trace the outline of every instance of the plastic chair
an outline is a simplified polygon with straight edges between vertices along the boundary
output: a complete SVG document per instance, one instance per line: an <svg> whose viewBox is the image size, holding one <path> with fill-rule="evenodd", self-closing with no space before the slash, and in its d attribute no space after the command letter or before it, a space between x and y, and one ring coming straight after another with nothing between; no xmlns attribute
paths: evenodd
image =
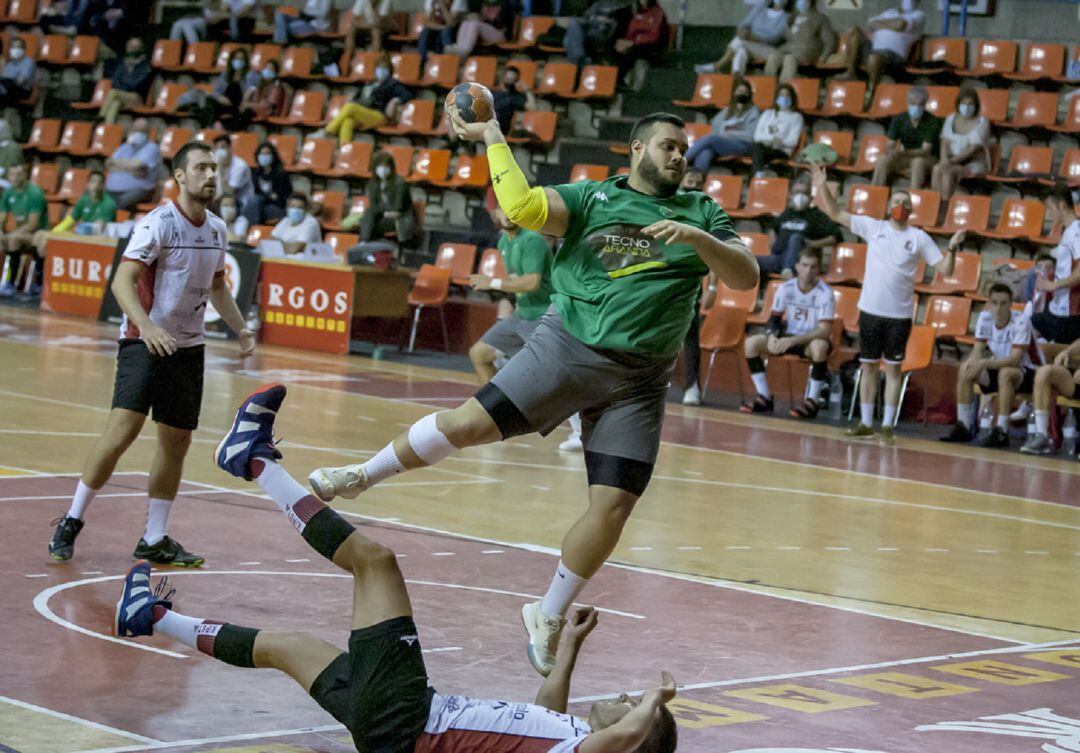
<svg viewBox="0 0 1080 753"><path fill-rule="evenodd" d="M25 150L36 150L48 153L58 152L62 123L60 119L38 119L34 121L28 140L21 147Z"/></svg>
<svg viewBox="0 0 1080 753"><path fill-rule="evenodd" d="M347 263L347 250L351 247L359 243L359 235L355 234L338 232L329 232L324 236L324 241L328 244L335 255L342 263Z"/></svg>
<svg viewBox="0 0 1080 753"><path fill-rule="evenodd" d="M906 98L911 88L910 84L881 83L876 89L870 108L866 111L855 116L864 119L871 119L878 120L891 117L905 111L907 107Z"/></svg>
<svg viewBox="0 0 1080 753"><path fill-rule="evenodd" d="M73 204L84 194L90 173L89 168L68 168L64 173L61 180L59 190L54 194L46 194L47 201L61 202Z"/></svg>
<svg viewBox="0 0 1080 753"><path fill-rule="evenodd" d="M461 60L456 54L429 54L419 86L427 88L433 88L452 89L457 83L461 64Z"/></svg>
<svg viewBox="0 0 1080 753"><path fill-rule="evenodd" d="M80 35L72 40L66 64L71 67L91 67L96 66L100 47L100 40L98 36Z"/></svg>
<svg viewBox="0 0 1080 753"><path fill-rule="evenodd" d="M836 306L835 310L836 316L843 321L844 331L850 334L857 334L859 315L858 302L861 295L861 290L853 287L839 286L832 286Z"/></svg>
<svg viewBox="0 0 1080 753"><path fill-rule="evenodd" d="M525 90L531 91L534 90L539 68L539 62L529 59L515 59L507 62L505 67L517 69L519 76L519 85Z"/></svg>
<svg viewBox="0 0 1080 753"><path fill-rule="evenodd" d="M702 397L704 401L711 379L711 375L717 355L721 353L730 353L735 356L741 400L745 400L745 391L742 383L741 364L743 357L743 345L748 308L727 306L721 303L718 296L716 304L707 312L700 333L700 349L709 353L709 360L705 379L702 385Z"/></svg>
<svg viewBox="0 0 1080 753"><path fill-rule="evenodd" d="M927 232L938 235L951 235L964 229L978 233L985 231L989 223L991 205L990 196L954 194L950 199L947 210L946 217L942 225L924 228Z"/></svg>
<svg viewBox="0 0 1080 753"><path fill-rule="evenodd" d="M1046 127L1053 132L1075 134L1080 133L1080 96L1076 96L1071 99L1068 111L1061 125L1053 124Z"/></svg>
<svg viewBox="0 0 1080 753"><path fill-rule="evenodd" d="M498 59L493 56L486 55L469 57L462 68L460 80L461 83L478 83L492 89L495 85L498 66Z"/></svg>
<svg viewBox="0 0 1080 753"><path fill-rule="evenodd" d="M523 111L515 114L515 128L531 132L536 138L539 144L546 149L551 147L554 142L558 116L556 112L546 111ZM524 137L508 136L506 140L511 143L530 144L534 140Z"/></svg>
<svg viewBox="0 0 1080 753"><path fill-rule="evenodd" d="M1036 238L1040 236L1043 224L1045 208L1043 203L1037 200L1013 199L1007 199L1000 213L997 227L992 230L983 230L980 234L990 238L1001 240L1009 240L1023 238Z"/></svg>
<svg viewBox="0 0 1080 753"><path fill-rule="evenodd" d="M819 131L814 134L812 143L819 144L823 144L833 149L838 154L837 167L850 163L854 144L854 133L851 131Z"/></svg>
<svg viewBox="0 0 1080 753"><path fill-rule="evenodd" d="M1036 92L1026 91L1019 94L1013 118L1003 125L1008 128L1022 129L1029 128L1048 128L1056 124L1058 108L1058 94L1053 92Z"/></svg>
<svg viewBox="0 0 1080 753"><path fill-rule="evenodd" d="M419 54L414 52L399 52L391 55L391 65L395 76L398 80L407 85L418 85L421 72L421 59Z"/></svg>
<svg viewBox="0 0 1080 753"><path fill-rule="evenodd" d="M448 297L451 274L451 269L424 263L414 281L414 285L408 296L408 305L415 308L408 343L408 353L414 352L415 339L423 308L434 308L439 312L445 351L449 354L449 341L444 312L444 307Z"/></svg>
<svg viewBox="0 0 1080 753"><path fill-rule="evenodd" d="M1015 71L1018 46L1016 42L1003 40L982 40L976 44L975 61L971 68L956 70L957 75L967 77L981 77L1007 74Z"/></svg>
<svg viewBox="0 0 1080 753"><path fill-rule="evenodd" d="M858 154L855 162L850 165L839 164L834 168L842 172L853 174L865 174L874 171L877 162L884 156L889 138L884 134L879 135L864 135L860 141Z"/></svg>
<svg viewBox="0 0 1080 753"><path fill-rule="evenodd" d="M1008 165L1003 175L988 175L984 177L989 181L1007 183L1020 183L1041 177L1049 176L1052 172L1053 156L1053 149L1049 147L1043 147L1019 145L1013 148Z"/></svg>
<svg viewBox="0 0 1080 753"><path fill-rule="evenodd" d="M826 91L823 107L808 110L805 114L817 116L857 115L862 112L867 88L866 82L860 81L840 81L835 79L830 81Z"/></svg>
<svg viewBox="0 0 1080 753"><path fill-rule="evenodd" d="M289 47L284 50L280 66L280 74L282 78L297 79L310 79L318 77L311 72L315 61L314 54L315 50L311 47Z"/></svg>
<svg viewBox="0 0 1080 753"><path fill-rule="evenodd" d="M769 215L779 215L786 209L788 196L789 182L788 178L753 178L750 182L745 205L740 209L733 209L727 211L732 218L754 218Z"/></svg>
<svg viewBox="0 0 1080 753"><path fill-rule="evenodd" d="M710 173L705 180L704 192L726 211L736 209L741 201L742 188L744 180L742 175L727 175L716 173Z"/></svg>
<svg viewBox="0 0 1080 753"><path fill-rule="evenodd" d="M102 105L106 96L111 89L111 81L107 79L102 79L97 81L90 100L83 102L75 102L70 104L70 107L77 110L84 110L99 109Z"/></svg>
<svg viewBox="0 0 1080 753"><path fill-rule="evenodd" d="M38 163L32 167L30 175L30 182L38 186L47 195L54 194L57 188L59 177L59 166L55 163Z"/></svg>
<svg viewBox="0 0 1080 753"><path fill-rule="evenodd" d="M582 70L578 87L568 98L577 100L604 99L610 99L615 96L618 82L618 70L616 66L594 65L587 65Z"/></svg>
<svg viewBox="0 0 1080 753"><path fill-rule="evenodd" d="M1062 74L1065 67L1065 46L1060 44L1029 42L1024 52L1019 70L1013 73L1006 73L1005 78L1015 81L1034 81L1042 79L1051 79Z"/></svg>
<svg viewBox="0 0 1080 753"><path fill-rule="evenodd" d="M574 183L586 180L600 182L607 179L611 169L606 165L598 165L579 163L572 166L567 183Z"/></svg>
<svg viewBox="0 0 1080 753"><path fill-rule="evenodd" d="M959 94L959 87L955 86L927 86L928 99L926 107L926 111L936 117L943 119L956 111L956 100Z"/></svg>
<svg viewBox="0 0 1080 753"><path fill-rule="evenodd" d="M786 82L795 89L796 97L796 107L801 113L818 107L820 95L821 80L816 78L792 78Z"/></svg>
<svg viewBox="0 0 1080 753"><path fill-rule="evenodd" d="M449 165L452 153L446 149L420 149L416 154L416 159L412 171L406 180L411 183L430 183L434 180L446 180L449 173Z"/></svg>
<svg viewBox="0 0 1080 753"><path fill-rule="evenodd" d="M1067 150L1063 156L1057 177L1040 179L1040 182L1046 185L1053 185L1059 180L1063 180L1073 187L1080 185L1080 149L1073 148Z"/></svg>
<svg viewBox="0 0 1080 753"><path fill-rule="evenodd" d="M980 111L992 124L999 125L1007 122L1010 93L1008 89L996 89L980 88L975 90L980 100Z"/></svg>
<svg viewBox="0 0 1080 753"><path fill-rule="evenodd" d="M370 142L353 141L340 147L333 166L323 170L315 170L315 174L323 177L342 178L363 178L370 177L370 164L374 145Z"/></svg>
<svg viewBox="0 0 1080 753"><path fill-rule="evenodd" d="M431 100L412 99L403 106L399 120L396 125L382 126L376 129L378 133L390 136L403 136L411 134L430 135L435 132L435 102Z"/></svg>
<svg viewBox="0 0 1080 753"><path fill-rule="evenodd" d="M948 338L952 339L967 334L972 308L972 302L970 298L945 295L933 295L928 301L924 319L924 324L934 327L938 339Z"/></svg>
<svg viewBox="0 0 1080 753"><path fill-rule="evenodd" d="M921 294L942 295L961 295L965 293L977 291L981 272L981 257L978 253L964 252L957 252L955 266L952 274L946 277L939 277L930 283L923 283L915 285L915 291Z"/></svg>
<svg viewBox="0 0 1080 753"><path fill-rule="evenodd" d="M733 77L729 74L707 73L698 75L692 95L689 100L674 100L672 104L691 109L713 108L722 110L730 100L733 84Z"/></svg>
<svg viewBox="0 0 1080 753"><path fill-rule="evenodd" d="M280 158L285 169L288 170L295 165L297 152L298 142L297 136L290 134L274 133L267 136L267 141L274 146Z"/></svg>
<svg viewBox="0 0 1080 753"><path fill-rule="evenodd" d="M258 134L251 132L230 133L230 140L232 153L243 160L251 167L256 166L256 152L259 142Z"/></svg>
<svg viewBox="0 0 1080 753"><path fill-rule="evenodd" d="M444 243L439 246L436 256L435 266L450 270L452 280L454 284L461 285L467 284L469 277L472 273L475 265L477 247L473 244Z"/></svg>
<svg viewBox="0 0 1080 753"><path fill-rule="evenodd" d="M875 186L867 184L852 187L848 194L846 209L852 215L866 215L878 219L884 219L886 215L890 190L887 186Z"/></svg>
<svg viewBox="0 0 1080 753"><path fill-rule="evenodd" d="M344 75L327 77L329 81L335 83L346 83L369 82L374 79L374 71L378 60L382 53L374 51L356 50L351 61L345 61L340 65L341 69L348 72Z"/></svg>
<svg viewBox="0 0 1080 753"><path fill-rule="evenodd" d="M898 424L911 375L915 372L926 369L933 360L936 337L936 330L932 325L913 325L906 347L905 357L901 365L902 380L900 397L893 427ZM858 396L861 379L861 369L856 371L854 387L854 394ZM927 394L924 390L923 400L924 423L928 421L927 402ZM859 400L852 400L849 412L849 419L853 417L856 404ZM879 389L883 385L881 380L879 384Z"/></svg>
<svg viewBox="0 0 1080 753"><path fill-rule="evenodd" d="M506 279L508 275L506 270L504 261L501 252L496 248L486 248L481 255L480 261L478 267L478 274L486 276L495 279Z"/></svg>
<svg viewBox="0 0 1080 753"><path fill-rule="evenodd" d="M961 37L937 37L923 40L922 60L919 64L907 66L907 72L914 75L933 75L955 71L964 68L966 64L967 40Z"/></svg>
<svg viewBox="0 0 1080 753"><path fill-rule="evenodd" d="M867 258L867 245L862 243L840 243L833 251L828 272L824 277L825 281L831 285L836 284L857 284L861 285L864 277Z"/></svg>
<svg viewBox="0 0 1080 753"><path fill-rule="evenodd" d="M215 42L202 41L189 44L180 69L182 70L194 72L205 70L213 64L215 53Z"/></svg>
<svg viewBox="0 0 1080 753"><path fill-rule="evenodd" d="M575 80L577 76L577 66L572 63L566 63L548 62L540 73L540 80L535 92L538 96L553 95L560 97L568 97L573 94Z"/></svg>
<svg viewBox="0 0 1080 753"><path fill-rule="evenodd" d="M529 16L521 19L517 38L513 41L499 43L498 47L503 50L514 51L526 50L536 46L538 38L550 29L554 23L554 18L550 16Z"/></svg>
<svg viewBox="0 0 1080 753"><path fill-rule="evenodd" d="M419 38L420 33L424 28L426 20L426 15L422 12L414 12L409 15L405 33L401 34L390 34L389 39L396 42L407 43L415 43Z"/></svg>
<svg viewBox="0 0 1080 753"><path fill-rule="evenodd" d="M257 247L260 241L271 237L273 227L268 225L252 225L245 240L245 244L251 247Z"/></svg>
<svg viewBox="0 0 1080 753"><path fill-rule="evenodd" d="M381 151L387 152L392 158L394 162L395 172L402 177L406 177L409 175L414 153L414 147L410 145L404 145L386 144L382 146Z"/></svg>
<svg viewBox="0 0 1080 753"><path fill-rule="evenodd" d="M460 190L468 189L486 191L488 186L489 176L489 171L486 157L482 155L477 156L463 155L458 157L457 164L453 174L448 180L440 181L433 181L432 185L441 188L450 188Z"/></svg>
<svg viewBox="0 0 1080 753"><path fill-rule="evenodd" d="M187 85L165 82L161 87L154 98L152 104L130 108L131 112L141 115L158 115L175 114L177 110L177 104L181 95L189 89Z"/></svg>
<svg viewBox="0 0 1080 753"><path fill-rule="evenodd" d="M753 104L763 111L774 107L777 84L776 78L762 75L745 76L745 80L750 84L753 94ZM816 101L810 106L816 106Z"/></svg>
<svg viewBox="0 0 1080 753"><path fill-rule="evenodd" d="M345 193L341 191L324 191L315 191L311 197L311 204L316 205L322 205L322 210L318 218L322 226L329 228L339 227L344 215Z"/></svg>
<svg viewBox="0 0 1080 753"><path fill-rule="evenodd" d="M171 160L178 150L192 139L192 130L180 127L168 127L164 132L159 143L160 153L163 158Z"/></svg>
<svg viewBox="0 0 1080 753"><path fill-rule="evenodd" d="M284 116L278 116L267 118L268 122L275 125L296 125L317 126L322 124L325 101L325 94L320 91L297 91L294 95L288 114Z"/></svg>
<svg viewBox="0 0 1080 753"><path fill-rule="evenodd" d="M234 51L239 48L245 46L238 43L227 42L221 45L218 50L216 57L207 67L193 70L193 72L208 75L225 71L229 59Z"/></svg>
<svg viewBox="0 0 1080 753"><path fill-rule="evenodd" d="M777 291L782 282L780 279L769 280L766 286L761 307L757 312L748 315L746 322L749 325L763 325L767 323L772 314L773 305Z"/></svg>
<svg viewBox="0 0 1080 753"><path fill-rule="evenodd" d="M151 57L151 68L158 70L176 71L181 69L182 51L182 40L160 39L155 42Z"/></svg>
<svg viewBox="0 0 1080 753"><path fill-rule="evenodd" d="M249 67L253 70L261 70L270 60L280 63L282 53L282 49L280 45L265 43L261 43L255 45L249 58Z"/></svg>
<svg viewBox="0 0 1080 753"><path fill-rule="evenodd" d="M715 305L720 306L724 306L744 309L748 312L752 311L756 306L758 294L758 287L756 284L753 288L746 290L735 290L718 280Z"/></svg>
<svg viewBox="0 0 1080 753"><path fill-rule="evenodd" d="M916 227L924 228L935 223L940 210L941 196L939 192L927 190L908 189L912 200L912 212L908 223Z"/></svg>
<svg viewBox="0 0 1080 753"><path fill-rule="evenodd" d="M300 156L295 165L287 168L288 172L310 172L315 173L321 170L329 170L333 158L335 142L329 139L315 138L309 138L303 143Z"/></svg>
<svg viewBox="0 0 1080 753"><path fill-rule="evenodd" d="M37 58L38 65L66 65L68 54L68 46L70 38L66 35L54 34L43 35Z"/></svg>
<svg viewBox="0 0 1080 753"><path fill-rule="evenodd" d="M768 234L764 233L759 233L743 232L738 234L754 256L767 256L771 255L771 247Z"/></svg>

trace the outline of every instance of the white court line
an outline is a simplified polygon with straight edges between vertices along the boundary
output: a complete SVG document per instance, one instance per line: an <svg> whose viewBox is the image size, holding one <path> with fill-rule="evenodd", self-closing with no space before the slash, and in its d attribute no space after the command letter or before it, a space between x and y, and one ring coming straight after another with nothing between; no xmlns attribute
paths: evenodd
<svg viewBox="0 0 1080 753"><path fill-rule="evenodd" d="M180 740L168 742L156 741L148 745L126 746L83 750L76 753L133 753L137 751L156 750L221 743L225 743L256 740L271 737L282 737L306 734L345 730L344 726L337 724L332 724L272 731Z"/></svg>
<svg viewBox="0 0 1080 753"><path fill-rule="evenodd" d="M93 729L144 743L159 744L159 740L112 727L51 709L39 706L1 695L0 701L49 716L78 724Z"/></svg>
<svg viewBox="0 0 1080 753"><path fill-rule="evenodd" d="M788 673L687 684L678 686L680 691L732 686L764 682L784 681L799 678L823 676L853 672L981 656L1031 652L1076 644L1078 640L1074 639L1017 646L895 660L865 664ZM585 696L570 699L569 703L582 703L613 699L619 697L620 693ZM631 695L641 694L644 690L627 692Z"/></svg>
<svg viewBox="0 0 1080 753"><path fill-rule="evenodd" d="M72 497L72 493L59 495L24 495L4 497L0 497L0 502L19 501L37 501L60 500L70 500ZM138 492L123 492L99 494L95 495L94 499L111 498L138 497L147 497L147 491L140 491ZM176 492L179 495L186 495L190 496L199 495L203 495L211 493L205 490L188 490Z"/></svg>
<svg viewBox="0 0 1080 753"><path fill-rule="evenodd" d="M49 606L49 600L57 593L81 586L124 579L125 575L110 575L67 582L46 589L37 594L33 601L34 608L46 619L60 626L88 636L174 658L187 659L188 655L117 638L107 634L89 630L56 615ZM316 577L321 578L352 579L353 575L342 573L301 572L294 571L208 570L169 571L154 571L154 575L166 574L171 578L180 576L247 575ZM421 580L405 579L406 584L479 592L535 600L541 599L539 595L477 586ZM641 620L646 619L644 615L597 607L597 611L618 616Z"/></svg>

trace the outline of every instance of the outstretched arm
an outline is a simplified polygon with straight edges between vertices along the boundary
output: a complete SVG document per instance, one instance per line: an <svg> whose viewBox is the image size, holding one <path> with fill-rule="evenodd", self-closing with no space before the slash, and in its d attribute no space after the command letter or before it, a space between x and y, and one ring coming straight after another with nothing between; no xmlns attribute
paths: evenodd
<svg viewBox="0 0 1080 753"><path fill-rule="evenodd" d="M815 189L815 203L831 220L849 229L851 228L851 215L840 208L836 198L827 182L827 174L825 168L819 164L810 164L812 182Z"/></svg>
<svg viewBox="0 0 1080 753"><path fill-rule="evenodd" d="M637 706L618 722L589 736L581 745L579 749L580 753L630 753L638 748L647 738L655 722L655 713L658 708L674 698L676 693L675 681L670 673L662 672L662 685L645 693Z"/></svg>
<svg viewBox="0 0 1080 753"><path fill-rule="evenodd" d="M594 607L575 609L569 618L561 637L554 667L543 683L535 699L535 704L558 713L566 713L569 695L570 683L577 656L585 639L597 625L598 614Z"/></svg>

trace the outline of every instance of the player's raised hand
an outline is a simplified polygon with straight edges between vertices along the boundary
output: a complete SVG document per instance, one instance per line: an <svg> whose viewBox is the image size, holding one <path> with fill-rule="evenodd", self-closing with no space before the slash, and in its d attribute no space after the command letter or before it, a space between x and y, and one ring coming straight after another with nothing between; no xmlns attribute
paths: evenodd
<svg viewBox="0 0 1080 753"><path fill-rule="evenodd" d="M489 128L498 130L498 122L494 119L484 122L466 123L460 115L456 106L452 105L446 108L446 116L451 128L459 139L466 141L483 141Z"/></svg>
<svg viewBox="0 0 1080 753"><path fill-rule="evenodd" d="M826 185L827 181L827 173L823 165L819 163L809 163L812 184L814 188L819 189Z"/></svg>
<svg viewBox="0 0 1080 753"><path fill-rule="evenodd" d="M670 220L662 220L644 228L642 232L647 235L670 244L692 244L698 239L704 231L692 226Z"/></svg>
<svg viewBox="0 0 1080 753"><path fill-rule="evenodd" d="M654 708L667 703L676 697L676 684L672 675L666 671L662 671L661 676L661 684L657 687L645 692L642 697L641 703L652 705Z"/></svg>
<svg viewBox="0 0 1080 753"><path fill-rule="evenodd" d="M568 617L562 633L561 640L570 646L576 651L580 648L586 638L598 624L598 611L593 607L576 608Z"/></svg>
<svg viewBox="0 0 1080 753"><path fill-rule="evenodd" d="M152 324L141 329L141 337L151 354L162 357L170 355L176 352L177 348L176 341L170 334L160 327Z"/></svg>

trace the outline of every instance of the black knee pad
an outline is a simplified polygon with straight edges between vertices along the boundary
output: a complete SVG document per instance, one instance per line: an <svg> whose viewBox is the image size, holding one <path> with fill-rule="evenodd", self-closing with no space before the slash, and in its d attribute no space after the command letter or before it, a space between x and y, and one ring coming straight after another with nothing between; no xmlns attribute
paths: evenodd
<svg viewBox="0 0 1080 753"><path fill-rule="evenodd" d="M474 396L495 423L504 439L533 433L534 429L529 421L499 387L489 381Z"/></svg>
<svg viewBox="0 0 1080 753"><path fill-rule="evenodd" d="M354 526L346 521L336 512L330 508L325 506L307 521L301 536L308 542L310 546L327 559L332 561L336 552L349 536L356 530Z"/></svg>
<svg viewBox="0 0 1080 753"><path fill-rule="evenodd" d="M640 497L648 485L654 468L654 464L622 457L593 452L586 450L584 454L589 485L601 485L614 487Z"/></svg>

